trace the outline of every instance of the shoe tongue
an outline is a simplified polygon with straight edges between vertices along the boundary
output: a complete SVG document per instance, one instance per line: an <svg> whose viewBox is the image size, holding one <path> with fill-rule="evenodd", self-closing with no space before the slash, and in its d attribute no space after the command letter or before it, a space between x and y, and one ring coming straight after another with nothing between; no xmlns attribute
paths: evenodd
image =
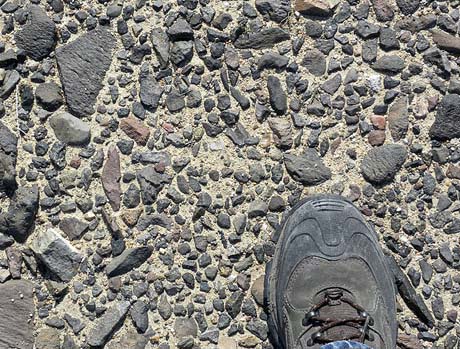
<svg viewBox="0 0 460 349"><path fill-rule="evenodd" d="M347 303L342 301L337 301L332 305L326 304L319 310L319 314L322 318L326 317L335 320L346 318L355 317L359 315L357 309L356 309ZM351 338L352 337L356 339L361 335L359 328L344 324L335 326L323 332L331 341L337 341Z"/></svg>

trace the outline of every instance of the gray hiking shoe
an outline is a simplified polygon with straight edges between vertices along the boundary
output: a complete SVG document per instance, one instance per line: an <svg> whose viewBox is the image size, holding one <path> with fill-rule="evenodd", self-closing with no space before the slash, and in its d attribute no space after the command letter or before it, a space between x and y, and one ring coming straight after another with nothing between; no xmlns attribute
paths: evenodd
<svg viewBox="0 0 460 349"><path fill-rule="evenodd" d="M394 349L396 345L397 328L395 302L395 286L384 256L375 233L355 206L341 196L333 195L322 195L308 198L294 206L279 231L277 246L273 260L267 266L265 285L266 295L269 305L269 329L276 348L293 349L313 349L332 341L345 340L360 341L375 349Z"/></svg>

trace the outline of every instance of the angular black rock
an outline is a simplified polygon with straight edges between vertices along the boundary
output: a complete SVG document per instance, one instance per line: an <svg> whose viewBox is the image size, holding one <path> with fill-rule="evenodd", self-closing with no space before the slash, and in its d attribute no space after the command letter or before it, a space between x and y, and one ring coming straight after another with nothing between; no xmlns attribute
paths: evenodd
<svg viewBox="0 0 460 349"><path fill-rule="evenodd" d="M117 257L113 258L111 262L107 265L106 270L106 274L110 277L112 277L124 274L141 265L150 257L153 251L153 247L149 246L143 246L134 248L127 249Z"/></svg>
<svg viewBox="0 0 460 349"><path fill-rule="evenodd" d="M5 192L11 194L15 190L16 186L16 175L17 147L17 138L10 130L7 126L0 121L0 192Z"/></svg>
<svg viewBox="0 0 460 349"><path fill-rule="evenodd" d="M399 293L408 307L408 308L412 310L416 316L428 326L434 326L434 319L428 308L421 297L415 291L406 275L402 272L399 266L393 257L387 255L387 261L395 280L395 284L397 288Z"/></svg>
<svg viewBox="0 0 460 349"><path fill-rule="evenodd" d="M437 111L436 118L429 131L430 138L437 140L442 141L460 137L460 95L454 94L449 94L444 96L439 105Z"/></svg>
<svg viewBox="0 0 460 349"><path fill-rule="evenodd" d="M7 234L13 236L16 241L20 242L24 242L27 238L34 223L36 215L38 211L39 204L39 191L37 186L33 186L31 187L19 187L15 192L11 200L6 214L0 214L0 233Z"/></svg>
<svg viewBox="0 0 460 349"><path fill-rule="evenodd" d="M53 21L49 18L44 10L40 6L34 5L29 5L26 10L28 15L27 23L15 35L15 39L18 47L24 50L28 56L37 61L38 61L48 56L54 48L57 38L56 31L56 27Z"/></svg>
<svg viewBox="0 0 460 349"><path fill-rule="evenodd" d="M115 38L111 32L104 28L100 27L83 35L64 46L56 49L56 56L62 85L69 110L78 117L94 114L94 110L93 106L102 87L102 83L106 73L110 66L112 58L112 52L115 46Z"/></svg>

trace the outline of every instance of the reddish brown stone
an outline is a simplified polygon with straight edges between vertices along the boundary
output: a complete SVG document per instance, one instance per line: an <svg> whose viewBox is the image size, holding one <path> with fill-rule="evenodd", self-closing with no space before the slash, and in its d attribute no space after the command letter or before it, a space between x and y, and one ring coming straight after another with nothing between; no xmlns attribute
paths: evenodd
<svg viewBox="0 0 460 349"><path fill-rule="evenodd" d="M423 349L423 345L421 343L417 338L417 337L411 335L407 335L403 333L399 333L398 335L397 342L399 348L408 349Z"/></svg>
<svg viewBox="0 0 460 349"><path fill-rule="evenodd" d="M394 17L394 12L393 8L391 4L388 0L371 0L377 20L382 22L391 21Z"/></svg>
<svg viewBox="0 0 460 349"><path fill-rule="evenodd" d="M460 167L450 164L446 172L446 176L449 178L454 179L460 179Z"/></svg>
<svg viewBox="0 0 460 349"><path fill-rule="evenodd" d="M145 145L147 142L150 134L150 130L143 123L132 117L129 117L122 120L120 124L120 128L125 132L127 136L134 140L137 144L141 145Z"/></svg>
<svg viewBox="0 0 460 349"><path fill-rule="evenodd" d="M113 210L117 212L120 208L120 196L121 192L120 183L121 174L120 167L120 160L117 148L113 145L108 149L107 159L102 172L102 184L106 195Z"/></svg>
<svg viewBox="0 0 460 349"><path fill-rule="evenodd" d="M375 128L379 130L384 130L386 125L386 120L385 116L379 115L372 115L370 119L372 124L374 127Z"/></svg>
<svg viewBox="0 0 460 349"><path fill-rule="evenodd" d="M374 130L370 132L368 136L368 142L373 146L377 146L382 145L385 141L386 137L385 135L385 131L381 130Z"/></svg>
<svg viewBox="0 0 460 349"><path fill-rule="evenodd" d="M81 163L81 159L77 156L73 158L72 158L70 162L70 166L73 168L78 169L80 167Z"/></svg>
<svg viewBox="0 0 460 349"><path fill-rule="evenodd" d="M21 274L22 260L23 262L21 251L14 247L10 247L6 249L7 260L10 274L13 279L19 279L21 278Z"/></svg>

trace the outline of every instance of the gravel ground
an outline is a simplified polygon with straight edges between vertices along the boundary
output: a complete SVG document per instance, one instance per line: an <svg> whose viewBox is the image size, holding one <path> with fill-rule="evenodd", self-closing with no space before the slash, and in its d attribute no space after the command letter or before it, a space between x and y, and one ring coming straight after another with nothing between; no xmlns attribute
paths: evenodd
<svg viewBox="0 0 460 349"><path fill-rule="evenodd" d="M86 1L78 0L0 0L0 315L0 349L166 348L273 348L268 339L263 293L263 272L274 251L273 234L290 208L301 198L314 193L339 193L351 199L374 225L391 263L398 289L399 347L404 348L460 348L457 309L460 302L460 152L459 1L423 0L251 0L247 1L187 0Z"/></svg>

